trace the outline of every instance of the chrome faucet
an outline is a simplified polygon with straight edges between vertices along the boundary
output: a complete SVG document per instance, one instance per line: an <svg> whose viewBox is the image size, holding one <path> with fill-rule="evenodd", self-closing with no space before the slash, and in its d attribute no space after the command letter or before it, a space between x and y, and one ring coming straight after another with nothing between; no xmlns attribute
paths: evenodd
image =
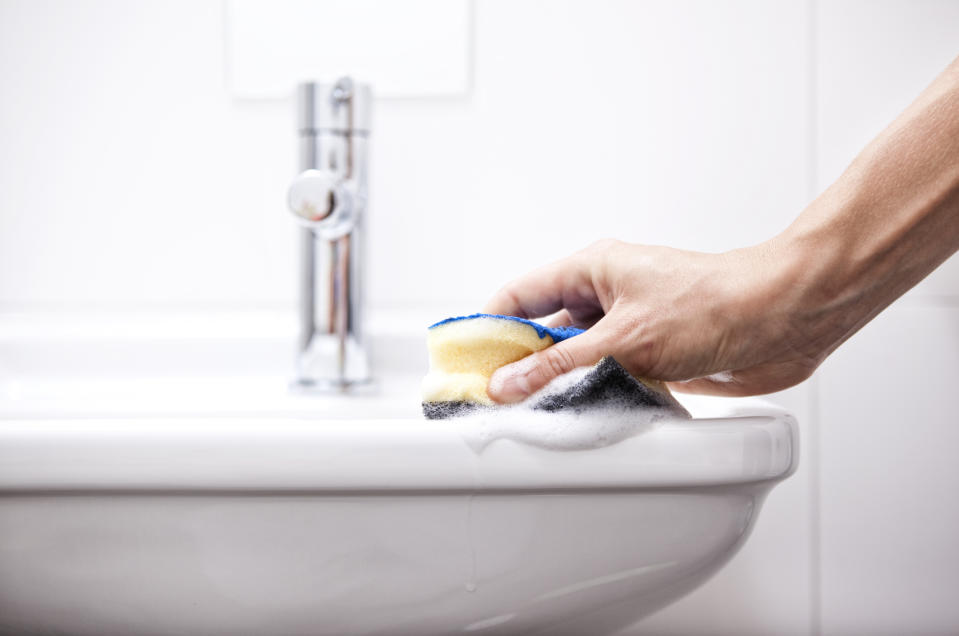
<svg viewBox="0 0 959 636"><path fill-rule="evenodd" d="M295 383L297 387L324 391L340 391L370 382L370 370L362 323L362 290L363 227L367 198L367 142L370 128L371 92L369 86L356 84L347 76L332 84L309 82L298 86L297 111L299 139L300 173L289 186L288 205L302 226L301 253L300 327Z"/></svg>

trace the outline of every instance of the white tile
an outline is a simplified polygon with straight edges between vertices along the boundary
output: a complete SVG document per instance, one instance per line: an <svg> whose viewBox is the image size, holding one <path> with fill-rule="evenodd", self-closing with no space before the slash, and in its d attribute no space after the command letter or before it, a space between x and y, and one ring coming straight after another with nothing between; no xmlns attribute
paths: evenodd
<svg viewBox="0 0 959 636"><path fill-rule="evenodd" d="M4 96L0 106L0 303L169 303L264 302L292 300L295 288L295 230L284 207L284 191L296 161L291 108L284 104L233 105L223 85L222 7L216 2L44 2L0 3L0 80Z"/></svg>
<svg viewBox="0 0 959 636"><path fill-rule="evenodd" d="M837 351L821 368L821 428L822 625L824 634L926 634L959 632L959 604L955 603L959 580L959 483L959 417L956 404L956 384L959 377L959 307L925 307L904 301L892 306Z"/></svg>
<svg viewBox="0 0 959 636"><path fill-rule="evenodd" d="M815 423L813 417L811 381L785 391L772 395L768 399L787 407L798 419L801 432L800 466L796 473L773 489L759 515L752 533L738 554L710 580L688 596L623 632L623 636L665 635L670 634L689 636L722 635L739 636L796 635L812 633L812 587L811 552L813 505L812 493L813 483Z"/></svg>
<svg viewBox="0 0 959 636"><path fill-rule="evenodd" d="M959 3L952 0L832 0L817 3L818 57L818 187L821 191L837 178L864 146L892 121L959 53ZM953 257L914 289L912 295L959 295L959 259Z"/></svg>
<svg viewBox="0 0 959 636"><path fill-rule="evenodd" d="M370 297L374 305L439 303L467 310L515 274L605 235L714 251L764 239L785 225L805 205L804 10L800 3L594 3L588 7L567 0L544 11L534 2L477 4L477 85L473 99L380 102L374 132ZM7 2L0 5L0 80L7 96L0 111L0 302L192 302L293 303L296 239L282 204L287 181L295 169L291 103L235 103L224 88L223 13L220 3ZM954 3L870 4L870 29L857 28L860 5L821 3L821 182L836 172L951 56ZM955 293L955 258L920 288L933 293ZM904 29L895 47L884 45L895 28Z"/></svg>
<svg viewBox="0 0 959 636"><path fill-rule="evenodd" d="M530 268L565 255L603 237L705 250L723 250L760 241L781 230L807 204L806 6L792 2L550 2L477 2L476 82L472 101L381 103L377 112L371 236L373 258L405 263L403 268L373 268L372 297L385 303L422 302L439 295L460 301L462 312L479 306L500 284Z"/></svg>
<svg viewBox="0 0 959 636"><path fill-rule="evenodd" d="M736 2L555 2L524 2L477 2L475 89L470 99L381 101L374 116L368 281L372 306L442 304L451 313L473 310L510 277L605 236L705 250L721 250L762 240L782 228L806 204L805 7L798 3ZM289 303L295 299L296 236L284 207L285 188L296 167L292 103L232 101L225 83L223 6L218 3L53 2L0 4L0 81L8 98L0 106L0 303Z"/></svg>
<svg viewBox="0 0 959 636"><path fill-rule="evenodd" d="M239 97L259 99L288 97L298 82L315 78L331 80L344 74L375 85L377 95L389 97L466 96L470 88L470 43L469 0L227 0L227 61L231 91Z"/></svg>

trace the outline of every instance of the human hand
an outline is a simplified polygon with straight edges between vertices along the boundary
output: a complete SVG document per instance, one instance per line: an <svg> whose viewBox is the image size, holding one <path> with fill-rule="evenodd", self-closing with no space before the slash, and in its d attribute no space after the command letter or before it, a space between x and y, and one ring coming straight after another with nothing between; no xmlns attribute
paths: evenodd
<svg viewBox="0 0 959 636"><path fill-rule="evenodd" d="M487 392L494 401L507 403L522 400L557 376L610 355L634 375L668 381L671 387L681 391L734 395L769 393L796 384L809 377L828 352L809 339L807 331L796 324L793 308L801 300L792 288L791 270L779 256L776 242L722 254L708 254L605 240L511 282L497 293L482 311L531 318L556 314L548 321L551 326L570 325L589 329L585 334L564 341L498 370L492 378Z"/></svg>
<svg viewBox="0 0 959 636"><path fill-rule="evenodd" d="M483 311L532 318L557 313L549 322L589 328L586 333L562 342L496 371L487 392L495 402L516 402L546 385L552 378L610 354L633 375L666 381L680 391L735 395L759 394L787 388L805 379L840 344L959 249L959 57L889 127L868 145L838 180L816 199L783 233L760 245L717 255L605 241L513 281L494 296Z"/></svg>

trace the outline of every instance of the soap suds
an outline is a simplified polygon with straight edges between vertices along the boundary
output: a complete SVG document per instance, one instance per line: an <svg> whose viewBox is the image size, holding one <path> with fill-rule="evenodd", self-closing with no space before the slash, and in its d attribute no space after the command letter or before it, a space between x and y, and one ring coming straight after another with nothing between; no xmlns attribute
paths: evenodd
<svg viewBox="0 0 959 636"><path fill-rule="evenodd" d="M593 367L582 367L557 377L542 389L517 405L479 408L475 411L450 420L450 424L459 427L466 442L474 452L480 453L490 444L499 439L507 439L545 449L566 451L593 449L611 445L654 428L657 422L669 416L677 416L677 411L664 407L628 408L620 406L594 406L584 409L572 409L549 412L532 407L552 397L566 394L592 371Z"/></svg>
<svg viewBox="0 0 959 636"><path fill-rule="evenodd" d="M605 409L599 408L580 413L570 412L543 412L520 406L485 409L450 420L450 425L459 427L464 439L471 449L478 454L497 439L507 439L545 449L563 451L595 449L611 445L654 428L658 421L676 414L666 408L632 409Z"/></svg>
<svg viewBox="0 0 959 636"><path fill-rule="evenodd" d="M709 375L704 378L718 383L736 383L737 381L732 371L722 371Z"/></svg>

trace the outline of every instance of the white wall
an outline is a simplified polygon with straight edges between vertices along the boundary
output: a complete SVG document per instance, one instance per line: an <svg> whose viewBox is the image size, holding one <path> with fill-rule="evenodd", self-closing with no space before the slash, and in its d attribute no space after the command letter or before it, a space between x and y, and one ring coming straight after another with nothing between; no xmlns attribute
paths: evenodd
<svg viewBox="0 0 959 636"><path fill-rule="evenodd" d="M605 236L705 250L722 250L762 240L784 227L935 74L959 53L959 3L946 0L821 1L552 2L477 0L470 4L469 90L461 96L385 98L376 105L370 229L370 304L381 316L400 309L426 324L438 316L471 311L511 276ZM291 104L285 99L240 99L229 92L228 6L217 2L47 2L0 0L0 311L148 307L187 309L218 307L293 309L296 235L282 201L296 163ZM959 377L959 261L954 258L842 348L812 380L776 397L797 412L803 427L802 468L773 492L748 543L730 565L696 593L634 628L636 634L948 633L959 630L954 592L959 586L959 463L952 459L959 440L950 389Z"/></svg>
<svg viewBox="0 0 959 636"><path fill-rule="evenodd" d="M959 463L952 452L959 447L959 419L955 404L955 388L959 379L959 257L952 258L833 355L819 371L820 501L821 627L826 634L939 634L959 632L959 545ZM860 1L821 4L817 30L818 88L817 183L822 188L836 177L854 153L893 118L959 51L959 2Z"/></svg>

